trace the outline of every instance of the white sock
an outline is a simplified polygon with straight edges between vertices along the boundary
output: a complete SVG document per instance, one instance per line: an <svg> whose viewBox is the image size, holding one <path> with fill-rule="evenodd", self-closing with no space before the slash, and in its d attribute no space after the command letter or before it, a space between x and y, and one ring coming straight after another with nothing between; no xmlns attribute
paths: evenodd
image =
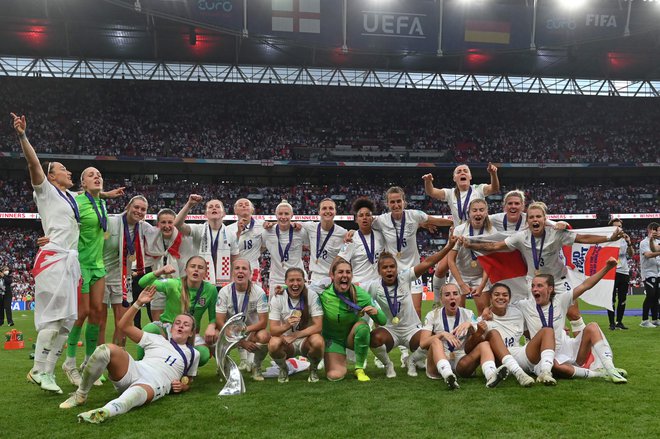
<svg viewBox="0 0 660 439"><path fill-rule="evenodd" d="M525 373L519 365L512 355L509 354L502 358L502 363L514 376L518 377Z"/></svg>
<svg viewBox="0 0 660 439"><path fill-rule="evenodd" d="M260 368L268 352L267 346L266 344L256 343L257 347L258 345L258 349L254 354L254 364L256 368Z"/></svg>
<svg viewBox="0 0 660 439"><path fill-rule="evenodd" d="M138 407L146 403L148 395L146 390L140 386L131 386L117 398L107 403L103 408L108 409L111 417L126 413L133 408Z"/></svg>
<svg viewBox="0 0 660 439"><path fill-rule="evenodd" d="M541 361L540 359L541 367L541 371L545 373L546 372L550 373L554 362L555 355L555 351L551 349L547 349L541 352Z"/></svg>
<svg viewBox="0 0 660 439"><path fill-rule="evenodd" d="M64 348L69 334L61 334L61 333L56 337L46 361L46 373L54 373L57 362L64 351Z"/></svg>
<svg viewBox="0 0 660 439"><path fill-rule="evenodd" d="M483 372L486 379L487 380L489 380L496 372L496 366L494 361L490 360L485 362L481 365L481 367Z"/></svg>
<svg viewBox="0 0 660 439"><path fill-rule="evenodd" d="M602 374L598 372L588 369L574 366L574 372L572 376L574 378L591 378L602 377Z"/></svg>
<svg viewBox="0 0 660 439"><path fill-rule="evenodd" d="M432 280L432 287L434 295L434 304L439 304L440 302L441 294L441 290L444 285L445 285L446 281L446 277L439 277L435 274L434 273Z"/></svg>
<svg viewBox="0 0 660 439"><path fill-rule="evenodd" d="M604 368L609 371L615 369L613 362L613 354L609 344L604 341L606 340L601 340L593 345L593 350L601 362Z"/></svg>
<svg viewBox="0 0 660 439"><path fill-rule="evenodd" d="M388 355L387 350L385 345L383 345L370 349L373 353L384 365L388 365L391 361Z"/></svg>
<svg viewBox="0 0 660 439"><path fill-rule="evenodd" d="M87 395L92 387L94 382L102 375L110 362L110 350L106 344L98 346L87 362L82 372L82 378L81 383L77 391L78 392L83 395Z"/></svg>
<svg viewBox="0 0 660 439"><path fill-rule="evenodd" d="M239 349L239 353L241 362L242 361L247 361L248 357L248 351L244 349L240 348Z"/></svg>
<svg viewBox="0 0 660 439"><path fill-rule="evenodd" d="M437 369L443 378L443 379L447 379L449 376L453 374L449 361L445 359L442 359L438 361L436 365Z"/></svg>
<svg viewBox="0 0 660 439"><path fill-rule="evenodd" d="M570 321L570 323L571 329L574 335L584 330L586 326L582 317L580 317L580 318L574 321Z"/></svg>
<svg viewBox="0 0 660 439"><path fill-rule="evenodd" d="M427 350L421 349L423 348L419 348L413 352L411 357L410 357L409 361L416 363L420 361L425 360L427 356Z"/></svg>
<svg viewBox="0 0 660 439"><path fill-rule="evenodd" d="M47 359L54 345L54 341L58 335L58 330L49 328L43 329L38 333L36 343L33 371L39 373L47 372Z"/></svg>
<svg viewBox="0 0 660 439"><path fill-rule="evenodd" d="M403 358L410 355L410 353L407 347L399 345L401 346L398 347L401 353L401 358Z"/></svg>

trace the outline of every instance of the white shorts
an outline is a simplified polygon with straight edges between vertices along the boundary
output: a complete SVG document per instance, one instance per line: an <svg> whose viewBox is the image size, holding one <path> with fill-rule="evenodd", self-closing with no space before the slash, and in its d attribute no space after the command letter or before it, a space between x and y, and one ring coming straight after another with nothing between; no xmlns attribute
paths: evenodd
<svg viewBox="0 0 660 439"><path fill-rule="evenodd" d="M304 355L302 351L302 347L304 343L307 339L307 337L303 337L305 338L300 338L295 340L292 344L294 349L293 356L294 357L301 355Z"/></svg>
<svg viewBox="0 0 660 439"><path fill-rule="evenodd" d="M555 356L555 360L560 364L568 363L571 364L576 364L579 349L584 331L581 331L576 338L571 338L565 334L559 346L556 350Z"/></svg>
<svg viewBox="0 0 660 439"><path fill-rule="evenodd" d="M166 295L161 292L156 292L150 306L152 310L163 310L165 309L166 301Z"/></svg>
<svg viewBox="0 0 660 439"><path fill-rule="evenodd" d="M133 385L142 384L151 387L154 391L154 396L152 402L169 393L171 386L162 386L154 380L150 378L152 372L146 370L136 361L129 355L129 365L126 374L118 381L111 380L116 390L121 394Z"/></svg>
<svg viewBox="0 0 660 439"><path fill-rule="evenodd" d="M411 350L410 341L414 335L422 329L421 325L411 326L393 325L389 324L383 327L383 328L390 333L394 341L394 347L399 346L404 346Z"/></svg>
<svg viewBox="0 0 660 439"><path fill-rule="evenodd" d="M422 277L421 276L415 280L411 282L410 290L412 295L422 294L424 290L424 286Z"/></svg>
<svg viewBox="0 0 660 439"><path fill-rule="evenodd" d="M121 304L123 297L122 290L121 286L114 286L105 284L105 286L103 303L107 305L112 305Z"/></svg>

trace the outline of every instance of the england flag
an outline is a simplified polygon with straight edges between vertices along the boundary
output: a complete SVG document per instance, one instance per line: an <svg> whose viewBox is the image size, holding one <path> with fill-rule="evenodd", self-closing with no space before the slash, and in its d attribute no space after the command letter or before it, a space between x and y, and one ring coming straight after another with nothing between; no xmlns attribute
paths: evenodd
<svg viewBox="0 0 660 439"><path fill-rule="evenodd" d="M272 31L282 32L319 34L321 30L320 0L272 0Z"/></svg>

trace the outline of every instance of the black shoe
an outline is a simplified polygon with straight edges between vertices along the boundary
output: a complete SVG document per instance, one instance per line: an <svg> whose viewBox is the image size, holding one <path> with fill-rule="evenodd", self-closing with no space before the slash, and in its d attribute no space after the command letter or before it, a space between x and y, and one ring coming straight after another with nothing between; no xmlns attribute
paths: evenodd
<svg viewBox="0 0 660 439"><path fill-rule="evenodd" d="M10 327L15 325L12 321L12 323L9 323L8 327L9 325Z"/></svg>
<svg viewBox="0 0 660 439"><path fill-rule="evenodd" d="M624 323L620 322L616 324L616 328L624 330L628 330L629 328L622 324Z"/></svg>
<svg viewBox="0 0 660 439"><path fill-rule="evenodd" d="M616 328L617 327L613 324L610 324L609 327L610 330L615 330Z"/></svg>

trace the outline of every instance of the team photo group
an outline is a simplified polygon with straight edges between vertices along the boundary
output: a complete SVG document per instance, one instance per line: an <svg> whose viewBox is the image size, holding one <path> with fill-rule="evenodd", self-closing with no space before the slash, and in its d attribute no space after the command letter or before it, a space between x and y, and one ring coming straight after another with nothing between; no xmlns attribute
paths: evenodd
<svg viewBox="0 0 660 439"><path fill-rule="evenodd" d="M123 196L126 188L104 189L102 172L90 165L77 178L60 161L42 162L28 139L29 119L12 113L13 126L25 157L43 232L33 269L37 339L33 366L26 379L49 393L63 393L55 375L63 376L78 389L59 405L66 410L84 407L92 388L110 380L120 395L102 407L78 413L78 420L96 424L172 393L191 390L199 367L216 368L215 352L221 330L233 315L244 314L245 336L238 344L239 369L252 381L262 381L272 358L277 382L286 383L293 372L288 358L305 357L309 381L371 380L365 371L370 352L389 380L401 373L427 381L432 388L459 390L464 379L479 380L492 389L509 377L524 387L555 386L560 378L598 379L624 385L629 378L626 370L616 366L611 346L597 323L584 323L577 300L608 280L613 283L606 300L616 302L609 329L627 329L622 321L628 287L628 260L635 250L620 218L594 233L575 231L565 221L551 221L543 200L527 201L523 191L515 190L502 194L502 211L490 213L486 197L501 192L497 166L488 164L489 183L474 183L469 166L460 163L449 176L426 174L419 181L427 196L451 208L451 220L407 208L405 189L393 185L383 194L388 213L377 212L375 200L363 196L351 201L356 228L351 231L335 223L336 203L328 197L318 204L319 221L294 221L294 207L283 199L276 209L274 222L258 219L250 199L218 200L191 194L182 210L160 209L154 225L146 221L150 200L134 193L121 214L109 214L104 200ZM638 249L646 293L641 327L660 327L658 312L660 256L660 224L650 223ZM594 247L590 268L578 282L569 277L565 249L576 244ZM419 228L448 237L441 251L421 258L416 238ZM205 222L186 222L194 206L204 206ZM269 276L262 276L262 253L270 254ZM230 204L237 221L225 226L223 221ZM433 296L433 309L422 313L423 298ZM400 350L400 372L389 355L393 350ZM78 365L78 350L82 340L85 361ZM511 267L519 267L517 282L511 281ZM495 254L506 263L502 266L491 263ZM115 325L106 326L110 308ZM126 350L128 338L138 347ZM455 184L442 189L437 181Z"/></svg>

